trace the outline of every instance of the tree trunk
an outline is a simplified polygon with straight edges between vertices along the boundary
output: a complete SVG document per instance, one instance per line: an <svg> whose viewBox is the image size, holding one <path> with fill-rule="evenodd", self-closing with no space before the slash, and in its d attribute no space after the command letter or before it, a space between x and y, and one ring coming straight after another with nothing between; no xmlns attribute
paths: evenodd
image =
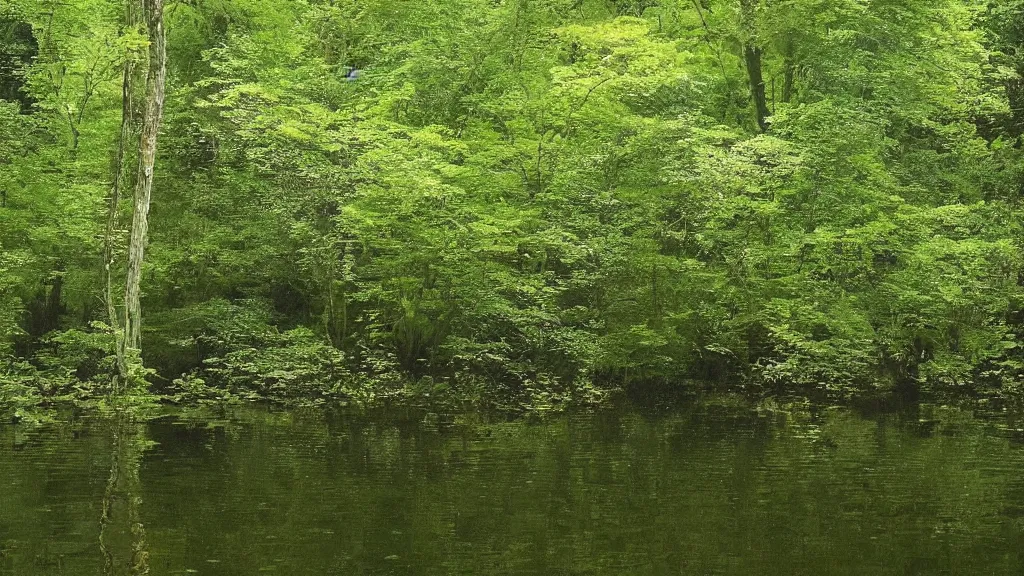
<svg viewBox="0 0 1024 576"><path fill-rule="evenodd" d="M767 129L766 119L769 114L766 97L765 85L762 74L762 54L760 48L751 44L747 44L744 49L746 65L749 79L752 97L754 101L757 124L761 132L765 132Z"/></svg>
<svg viewBox="0 0 1024 576"><path fill-rule="evenodd" d="M755 18L755 12L757 0L741 0L741 12L743 32L743 44L744 58L749 80L751 95L754 102L757 123L761 132L765 132L767 128L766 119L769 115L762 69L762 51L757 42Z"/></svg>
<svg viewBox="0 0 1024 576"><path fill-rule="evenodd" d="M784 79L782 98L783 102L790 103L792 98L794 83L794 77L795 65L791 60L786 60L785 64Z"/></svg>
<svg viewBox="0 0 1024 576"><path fill-rule="evenodd" d="M125 304L126 308L124 349L141 349L141 314L140 293L141 271L148 234L148 219L151 199L158 132L160 127L163 110L166 70L166 57L165 34L163 22L163 0L143 0L143 13L147 26L150 43L143 118L139 146L138 170L134 190L134 211L128 255Z"/></svg>
<svg viewBox="0 0 1024 576"><path fill-rule="evenodd" d="M123 382L127 375L127 365L123 353L124 337L121 318L115 303L112 269L115 260L114 243L118 227L118 215L121 193L126 187L128 176L126 169L126 145L131 140L134 114L133 97L133 85L136 65L133 58L127 57L123 67L122 90L122 115L120 132L115 160L113 179L108 208L107 220L104 238L103 274L104 278L104 298L111 328L115 331L115 350L119 374ZM137 12L134 7L134 0L129 0L125 7L125 28L129 29L135 26L137 19ZM114 393L120 392L115 382Z"/></svg>
<svg viewBox="0 0 1024 576"><path fill-rule="evenodd" d="M783 103L789 103L792 101L797 63L796 65L794 54L794 43L792 36L788 37L783 52L784 82L783 86L782 99Z"/></svg>

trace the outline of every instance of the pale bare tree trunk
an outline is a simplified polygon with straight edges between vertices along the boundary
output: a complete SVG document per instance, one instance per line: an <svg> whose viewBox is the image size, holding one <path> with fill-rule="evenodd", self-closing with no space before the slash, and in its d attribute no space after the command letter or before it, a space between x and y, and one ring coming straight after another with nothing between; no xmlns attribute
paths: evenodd
<svg viewBox="0 0 1024 576"><path fill-rule="evenodd" d="M125 61L122 73L122 118L114 169L114 174L109 202L104 244L103 274L104 278L104 297L110 325L115 332L115 349L118 371L122 381L126 378L128 369L123 352L124 337L121 316L117 311L114 293L114 283L112 269L115 260L114 245L118 227L118 215L121 193L126 188L128 181L126 166L126 147L132 136L134 111L133 98L133 86L136 64L134 58L128 57ZM125 6L125 29L132 29L137 22L137 11L134 0L128 0ZM119 393L119 387L115 381L114 393Z"/></svg>
<svg viewBox="0 0 1024 576"><path fill-rule="evenodd" d="M163 0L143 0L143 12L149 35L149 60L142 126L139 142L138 171L134 188L134 212L128 254L125 300L125 334L123 350L141 349L141 314L140 293L141 271L148 234L148 219L151 199L158 133L163 111L166 71L166 50L163 20Z"/></svg>

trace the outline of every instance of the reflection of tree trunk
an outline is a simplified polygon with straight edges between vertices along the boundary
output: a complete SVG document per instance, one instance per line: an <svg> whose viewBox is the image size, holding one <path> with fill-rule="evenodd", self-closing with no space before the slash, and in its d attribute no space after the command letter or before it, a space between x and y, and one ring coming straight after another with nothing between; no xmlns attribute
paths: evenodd
<svg viewBox="0 0 1024 576"><path fill-rule="evenodd" d="M100 525L100 547L104 557L104 576L141 576L149 574L148 549L145 532L140 513L142 502L139 470L146 443L144 424L130 414L119 413L116 418L112 440L110 473L104 495Z"/></svg>
<svg viewBox="0 0 1024 576"><path fill-rule="evenodd" d="M166 51L163 18L163 0L143 0L144 14L147 25L150 44L144 111L139 147L138 172L135 183L134 210L128 257L128 268L126 282L125 347L137 350L141 348L141 314L140 293L141 271L148 234L148 225L158 133L162 118L166 69Z"/></svg>

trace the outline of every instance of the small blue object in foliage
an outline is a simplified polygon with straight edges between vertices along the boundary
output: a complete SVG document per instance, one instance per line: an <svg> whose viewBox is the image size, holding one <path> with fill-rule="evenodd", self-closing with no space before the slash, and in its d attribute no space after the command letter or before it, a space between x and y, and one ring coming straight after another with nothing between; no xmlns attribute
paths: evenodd
<svg viewBox="0 0 1024 576"><path fill-rule="evenodd" d="M353 81L359 78L362 70L355 68L350 68L346 75L346 81Z"/></svg>

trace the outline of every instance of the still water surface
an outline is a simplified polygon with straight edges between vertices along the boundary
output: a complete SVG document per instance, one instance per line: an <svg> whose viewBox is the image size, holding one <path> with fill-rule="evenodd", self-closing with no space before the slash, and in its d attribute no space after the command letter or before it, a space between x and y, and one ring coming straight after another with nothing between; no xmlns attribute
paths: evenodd
<svg viewBox="0 0 1024 576"><path fill-rule="evenodd" d="M924 574L1020 574L1024 568L1024 447L1002 421L951 408L928 408L909 414L866 414L847 409L752 410L706 402L658 413L618 409L555 418L540 422L486 423L470 417L437 417L414 413L359 415L318 411L238 411L215 419L177 414L139 423L92 417L39 428L0 427L0 576L130 574L133 564L155 575L415 575Z"/></svg>

